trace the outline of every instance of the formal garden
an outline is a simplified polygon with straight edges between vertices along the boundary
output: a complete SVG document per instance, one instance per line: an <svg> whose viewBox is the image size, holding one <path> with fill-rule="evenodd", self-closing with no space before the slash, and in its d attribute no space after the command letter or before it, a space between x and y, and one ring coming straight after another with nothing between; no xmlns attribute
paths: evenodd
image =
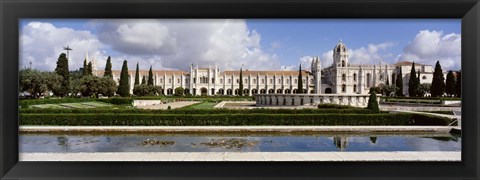
<svg viewBox="0 0 480 180"><path fill-rule="evenodd" d="M405 113L391 113L379 110L379 103L375 100L377 93L388 93L389 88L374 87L370 89L370 100L367 108L360 108L325 104L315 108L301 109L269 109L265 108L243 109L214 108L215 104L225 101L253 101L255 97L241 96L194 96L183 93L183 89L177 87L173 96L166 96L161 93L161 87L153 86L152 68L150 68L148 80L144 76L141 82L138 73L138 62L133 92L133 96L130 92L127 61L123 62L122 70L118 87L113 80L112 75L110 58L107 59L105 74L101 77L93 76L91 63L84 62L84 67L77 71L69 71L67 56L63 52L58 58L56 72L43 72L28 68L20 71L20 91L27 92L30 96L19 101L20 125L99 126L105 125L124 126L205 126L266 125L314 125L318 126L331 125L448 125L452 123L451 119L432 115ZM446 88L451 97L444 97L440 96L445 92L445 84L439 83L442 79L434 78L433 86L439 86L442 92L431 92L433 97L426 98L421 96L413 64L412 69L413 82L411 92L414 96L404 97L397 87L393 88L397 92L397 97L385 97L382 102L404 102L427 103L435 104L439 101L446 99L459 99L458 91L451 88ZM139 109L132 105L134 100L159 100L164 103L187 101L198 101L199 103L173 109ZM441 70L437 62L436 72ZM450 83L448 87L459 85ZM452 78L448 76L447 84Z"/></svg>

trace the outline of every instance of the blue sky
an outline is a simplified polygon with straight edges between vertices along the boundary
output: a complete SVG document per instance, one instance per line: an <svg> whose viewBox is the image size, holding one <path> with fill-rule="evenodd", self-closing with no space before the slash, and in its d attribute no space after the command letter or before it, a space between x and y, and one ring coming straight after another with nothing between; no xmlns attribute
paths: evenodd
<svg viewBox="0 0 480 180"><path fill-rule="evenodd" d="M390 63L406 60L432 65L438 60L447 69L460 69L461 19L455 19L351 19L274 19L220 20L151 20L67 19L22 19L20 23L20 40L21 68L31 61L36 68L44 70L53 70L55 62L63 46L68 45L72 46L70 69L78 69L82 64L86 53L96 59L98 69L103 69L106 56L112 56L115 68L120 69L122 59L127 59L132 69L138 61L142 69L152 65L158 69L178 69L187 70L192 62L201 66L218 66L222 69L238 69L243 63L247 69L294 70L300 62L308 66L312 56L319 55L324 67L331 64L331 51L340 39L346 44L351 56L349 62L368 64L383 62Z"/></svg>

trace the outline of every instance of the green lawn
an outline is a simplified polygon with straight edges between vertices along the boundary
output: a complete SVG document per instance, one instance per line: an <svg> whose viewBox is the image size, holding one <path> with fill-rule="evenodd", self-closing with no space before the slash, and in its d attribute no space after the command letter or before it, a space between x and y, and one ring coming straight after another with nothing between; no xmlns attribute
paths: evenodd
<svg viewBox="0 0 480 180"><path fill-rule="evenodd" d="M79 102L77 103L68 103L50 104L46 104L32 105L33 108L100 108L109 107L113 107L114 105L102 102Z"/></svg>
<svg viewBox="0 0 480 180"><path fill-rule="evenodd" d="M180 108L178 109L213 109L213 107L218 103L212 102L203 101L203 102Z"/></svg>

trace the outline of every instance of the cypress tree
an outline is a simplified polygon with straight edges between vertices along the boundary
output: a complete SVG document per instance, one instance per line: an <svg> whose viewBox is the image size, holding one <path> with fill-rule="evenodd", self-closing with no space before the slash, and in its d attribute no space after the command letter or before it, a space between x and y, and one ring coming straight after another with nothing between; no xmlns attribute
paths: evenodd
<svg viewBox="0 0 480 180"><path fill-rule="evenodd" d="M145 85L146 83L146 79L144 75L141 82L142 85Z"/></svg>
<svg viewBox="0 0 480 180"><path fill-rule="evenodd" d="M403 93L403 85L402 70L400 65L399 69L399 73L397 74L396 83L395 82L397 89L398 87L396 94L398 96L404 96Z"/></svg>
<svg viewBox="0 0 480 180"><path fill-rule="evenodd" d="M411 71L410 73L409 86L408 90L409 94L410 97L414 97L417 96L417 91L419 84L418 78L416 76L415 65L413 61Z"/></svg>
<svg viewBox="0 0 480 180"><path fill-rule="evenodd" d="M240 82L239 87L239 96L243 96L243 78L242 73L242 69L241 67L240 72L239 79L240 77L239 84Z"/></svg>
<svg viewBox="0 0 480 180"><path fill-rule="evenodd" d="M87 75L93 76L91 75L93 75L92 66L92 62L89 62L88 64L87 71Z"/></svg>
<svg viewBox="0 0 480 180"><path fill-rule="evenodd" d="M84 76L88 75L88 70L87 59L85 59L84 62L83 67L83 71L82 75Z"/></svg>
<svg viewBox="0 0 480 180"><path fill-rule="evenodd" d="M417 79L420 86L420 69L417 74Z"/></svg>
<svg viewBox="0 0 480 180"><path fill-rule="evenodd" d="M58 96L63 97L67 95L70 91L70 81L68 64L68 60L65 53L61 53L57 61L57 65L55 71L58 75L62 76L61 88L60 88L55 92L54 90L54 93Z"/></svg>
<svg viewBox="0 0 480 180"><path fill-rule="evenodd" d="M449 71L447 75L446 82L446 93L449 95L455 95L456 80L454 75L452 71Z"/></svg>
<svg viewBox="0 0 480 180"><path fill-rule="evenodd" d="M301 64L299 66L299 70L298 81L297 94L303 94L303 82L302 78L303 79L302 75Z"/></svg>
<svg viewBox="0 0 480 180"><path fill-rule="evenodd" d="M377 103L376 91L371 89L369 98L368 102L367 109L369 109L376 113L380 112L378 102Z"/></svg>
<svg viewBox="0 0 480 180"><path fill-rule="evenodd" d="M117 91L118 94L123 97L130 96L130 89L129 78L128 69L127 60L124 60L123 63L121 72L120 77L119 85Z"/></svg>
<svg viewBox="0 0 480 180"><path fill-rule="evenodd" d="M440 97L444 94L445 90L445 79L443 75L443 71L439 62L440 61L437 61L434 72L432 81L431 86L430 92L432 97Z"/></svg>
<svg viewBox="0 0 480 180"><path fill-rule="evenodd" d="M457 74L456 78L456 82L455 91L456 97L461 97L461 81L462 83L461 76L461 71L458 71Z"/></svg>
<svg viewBox="0 0 480 180"><path fill-rule="evenodd" d="M110 55L107 59L107 60L104 73L104 77L108 77L113 80L113 75L111 67L112 68L111 60Z"/></svg>
<svg viewBox="0 0 480 180"><path fill-rule="evenodd" d="M154 83L153 78L152 66L151 65L149 72L148 80L148 84L146 85L153 86Z"/></svg>
<svg viewBox="0 0 480 180"><path fill-rule="evenodd" d="M137 61L136 70L135 77L134 86L139 85L139 65ZM142 83L143 85L143 80Z"/></svg>

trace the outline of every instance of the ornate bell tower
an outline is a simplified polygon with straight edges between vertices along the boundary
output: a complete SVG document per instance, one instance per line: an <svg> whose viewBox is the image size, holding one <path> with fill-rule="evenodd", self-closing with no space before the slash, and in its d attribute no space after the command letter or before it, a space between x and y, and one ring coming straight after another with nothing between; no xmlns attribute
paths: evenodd
<svg viewBox="0 0 480 180"><path fill-rule="evenodd" d="M340 40L338 44L337 44L333 50L334 67L348 67L348 50L344 43Z"/></svg>

